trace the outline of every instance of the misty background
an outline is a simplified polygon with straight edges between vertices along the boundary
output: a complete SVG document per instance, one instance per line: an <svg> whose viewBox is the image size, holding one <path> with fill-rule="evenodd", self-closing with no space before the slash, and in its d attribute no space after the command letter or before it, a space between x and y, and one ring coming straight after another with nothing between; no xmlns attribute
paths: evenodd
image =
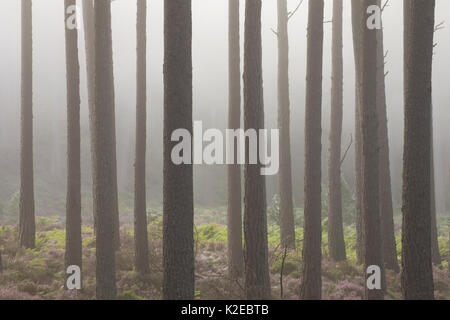
<svg viewBox="0 0 450 320"><path fill-rule="evenodd" d="M64 35L64 0L33 0L33 68L34 154L36 207L38 215L58 215L64 213L66 185L66 95ZM228 0L192 0L193 28L193 74L194 120L203 120L204 129L211 127L222 129L227 128L228 96ZM20 117L20 0L0 0L0 200L4 206L16 195L19 188ZM112 6L114 67L116 107L118 178L120 197L132 199L135 130L136 52L136 2L129 0L115 0ZM159 206L162 201L163 43L163 0L148 0L148 116L147 189L149 206ZM436 33L433 78L434 130L437 210L439 214L449 208L450 138L450 91L448 86L450 73L450 28L447 15L450 11L450 1L436 0L436 22L446 21L446 27ZM401 184L403 145L403 1L391 0L383 13L385 48L388 52L386 60L386 88L393 195L395 208L401 206ZM305 100L307 0L289 21L290 69L291 135L294 200L297 206L303 206L304 130L304 108ZM262 10L263 68L266 128L277 128L277 38L271 29L277 29L276 0L264 0ZM343 150L347 147L354 130L354 63L350 11L350 0L344 2L344 91ZM195 201L197 206L226 206L226 166L194 166ZM83 28L79 28L79 45L81 76L82 182L83 210L90 210L91 174L84 39ZM323 123L322 150L323 184L327 183L328 139L330 116L331 68L331 30L332 0L325 0L325 18L323 93ZM353 144L343 166L343 176L352 191L354 177L354 146ZM277 176L267 177L268 202L277 191ZM243 34L245 1L241 1L241 38ZM287 0L290 12L297 7L299 0Z"/></svg>

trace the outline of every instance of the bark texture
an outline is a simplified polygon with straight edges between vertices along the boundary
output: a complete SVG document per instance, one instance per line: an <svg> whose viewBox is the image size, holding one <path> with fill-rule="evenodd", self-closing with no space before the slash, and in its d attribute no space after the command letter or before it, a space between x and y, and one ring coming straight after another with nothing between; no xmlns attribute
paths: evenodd
<svg viewBox="0 0 450 320"><path fill-rule="evenodd" d="M174 130L182 128L188 130L192 134L192 27L191 0L165 0L164 7L164 146L163 227L163 265L164 269L163 298L171 300L189 300L194 298L194 247L193 224L194 213L193 204L193 166L188 164L176 165L171 161L171 150L178 143L171 141L171 135Z"/></svg>
<svg viewBox="0 0 450 320"><path fill-rule="evenodd" d="M429 300L434 299L434 291L431 248L431 189L430 185L431 157L431 118L432 110L431 101L432 64L435 0L418 0L412 1L406 0L404 4L405 42L404 78L405 114L404 151L403 162L403 209L402 256L402 272L401 277L403 297L408 300Z"/></svg>
<svg viewBox="0 0 450 320"><path fill-rule="evenodd" d="M66 240L65 263L66 268L72 265L82 268L82 246L81 225L82 221L81 212L81 192L80 135L80 69L78 55L78 32L76 28L70 30L66 24L67 18L67 8L76 4L76 0L65 0L64 5L64 18L66 53L66 75L67 97L67 185L66 208Z"/></svg>
<svg viewBox="0 0 450 320"><path fill-rule="evenodd" d="M322 110L322 83L323 61L323 32L324 0L309 0L307 40L307 64L306 87L305 124L305 178L304 189L305 197L304 220L303 261L302 281L300 289L300 298L306 300L321 300L321 289L322 285L321 274L321 238L322 234L321 223L321 165L320 161L322 149L321 139L322 131L321 122Z"/></svg>
<svg viewBox="0 0 450 320"><path fill-rule="evenodd" d="M442 261L439 249L438 231L437 224L436 196L435 187L436 189L435 180L435 172L434 155L434 151L433 114L432 110L431 121L431 140L430 145L431 149L430 176L430 190L431 212L431 242L432 260L433 264L437 266L441 265Z"/></svg>
<svg viewBox="0 0 450 320"><path fill-rule="evenodd" d="M115 202L117 190L114 186L115 161L112 156L115 150L114 127L114 100L112 74L113 76L112 55L111 19L111 0L96 0L95 5L95 82L95 103L92 110L93 132L93 183L94 213L97 218L96 233L96 295L99 300L116 299L115 251L115 225L114 220L116 207Z"/></svg>
<svg viewBox="0 0 450 320"><path fill-rule="evenodd" d="M384 41L383 28L377 31L377 105L379 124L378 132L379 148L379 186L381 230L383 245L383 255L385 267L396 272L400 272L397 256L393 210L390 165L387 110L385 80L385 64ZM381 1L377 0L377 5L381 7Z"/></svg>
<svg viewBox="0 0 450 320"><path fill-rule="evenodd" d="M228 267L230 276L234 278L242 276L244 272L244 263L242 241L242 209L241 186L241 165L227 165L228 175L228 183L227 187L228 201L227 215L228 223ZM229 129L237 129L241 127L241 90L240 49L240 35L239 0L229 0L229 24L228 28L229 36L229 98L228 115ZM235 160L237 157L237 147L235 144Z"/></svg>
<svg viewBox="0 0 450 320"><path fill-rule="evenodd" d="M279 138L280 156L279 179L280 211L280 219L281 247L295 249L295 230L293 209L292 186L291 151L290 138L290 108L289 85L289 54L288 31L288 21L287 0L278 0L278 28L277 32L278 44L278 120Z"/></svg>
<svg viewBox="0 0 450 320"><path fill-rule="evenodd" d="M244 213L245 272L245 289L247 299L254 300L271 299L268 260L266 196L265 176L260 174L261 164L249 165L249 147L248 140L246 142L245 188ZM261 0L247 0L245 10L244 70L244 124L245 130L252 129L258 130L264 128L264 111L262 73L261 14ZM258 145L260 140L258 136Z"/></svg>
<svg viewBox="0 0 450 320"><path fill-rule="evenodd" d="M19 215L19 243L21 247L28 248L35 248L35 212L34 189L33 150L33 62L32 56L33 52L32 33L32 0L21 0L21 12L22 16L21 23L21 46L22 50L21 55L21 143L20 170L20 192Z"/></svg>
<svg viewBox="0 0 450 320"><path fill-rule="evenodd" d="M332 76L331 109L331 122L329 138L328 189L328 242L330 257L335 261L341 261L346 260L346 252L343 228L342 205L341 176L341 144L342 130L343 108L343 36L342 32L343 14L343 0L334 0L333 4L332 51Z"/></svg>
<svg viewBox="0 0 450 320"><path fill-rule="evenodd" d="M146 80L147 76L146 69L146 48L147 42L146 31L147 5L146 0L137 0L137 57L136 82L137 86L136 101L136 133L135 178L135 189L134 200L135 204L134 213L135 249L135 263L136 271L141 274L149 274L149 255L147 225L146 194L146 121L147 117L146 108L147 99L146 88Z"/></svg>

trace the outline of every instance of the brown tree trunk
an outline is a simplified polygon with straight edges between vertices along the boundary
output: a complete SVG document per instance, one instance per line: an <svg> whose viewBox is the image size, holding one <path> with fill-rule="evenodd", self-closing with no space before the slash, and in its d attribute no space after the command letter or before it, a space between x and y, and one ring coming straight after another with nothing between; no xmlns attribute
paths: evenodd
<svg viewBox="0 0 450 320"><path fill-rule="evenodd" d="M187 130L192 134L192 25L191 0L165 0L164 15L164 39L165 43L164 54L164 173L163 200L164 204L163 213L163 264L164 270L163 293L164 299L175 300L185 300L194 298L194 246L193 225L194 221L193 196L193 166L188 164L175 165L171 159L172 148L178 143L171 141L171 136L174 130L182 128Z"/></svg>
<svg viewBox="0 0 450 320"><path fill-rule="evenodd" d="M278 118L279 138L280 156L279 179L280 211L280 222L281 244L283 248L295 248L295 229L293 209L292 188L291 152L290 139L290 109L289 86L289 54L288 31L288 21L287 0L278 0L278 28L277 32L278 44Z"/></svg>
<svg viewBox="0 0 450 320"><path fill-rule="evenodd" d="M252 300L271 299L268 260L267 226L266 203L266 194L265 177L260 173L261 164L249 164L249 157L250 147L246 139L246 162L244 175L245 179L244 220L245 263L245 288L247 298ZM257 131L264 128L264 109L262 79L262 54L261 31L261 0L247 0L245 10L244 70L244 124L245 130L253 129ZM260 139L258 135L258 150Z"/></svg>
<svg viewBox="0 0 450 320"><path fill-rule="evenodd" d="M346 252L343 228L342 205L341 176L341 142L342 130L343 108L343 50L342 29L343 0L334 0L333 5L333 11L332 50L332 82L331 105L331 122L329 138L329 144L328 181L328 242L330 257L335 261L341 261L346 260Z"/></svg>
<svg viewBox="0 0 450 320"><path fill-rule="evenodd" d="M361 41L361 37L359 25L359 18L361 11L361 0L352 0L352 18L353 40L355 67L355 217L357 238L356 245L357 264L364 264L364 235L363 226L362 203L362 169L361 165L362 145L360 115L361 105L360 107L361 73L361 60L362 54Z"/></svg>
<svg viewBox="0 0 450 320"><path fill-rule="evenodd" d="M395 232L393 211L390 166L387 109L385 82L385 74L384 41L383 28L377 31L377 105L379 126L378 130L379 148L379 202L380 208L381 230L383 245L383 255L385 267L396 272L400 272L398 261L396 246ZM381 7L381 1L377 0L377 5Z"/></svg>
<svg viewBox="0 0 450 320"><path fill-rule="evenodd" d="M404 2L405 8L405 60L404 72L405 82L404 86L405 102L405 124L403 174L403 221L402 244L402 290L404 298L409 300L428 299L434 299L434 291L431 248L431 190L430 186L431 152L431 115L432 111L431 102L432 62L435 0L419 0L411 1L407 0Z"/></svg>
<svg viewBox="0 0 450 320"><path fill-rule="evenodd" d="M317 159L321 159L321 140L322 130L321 126L323 54L323 30L324 0L309 0L307 47L307 62L305 120L305 183L304 187L305 197L304 220L303 259L302 283L300 289L300 298L306 300L316 300L321 299L321 289L322 285L321 274L321 238L322 234L321 223L321 162Z"/></svg>
<svg viewBox="0 0 450 320"><path fill-rule="evenodd" d="M377 81L377 30L370 30L367 26L367 16L366 11L369 6L376 5L376 0L364 0L360 17L360 30L362 37L362 48L363 52L361 64L362 70L362 88L360 96L361 114L360 112L362 139L362 163L363 183L362 187L365 245L365 270L374 265L380 267L381 271L381 276L384 277L384 266L382 252L382 245L379 202L379 163L378 134L372 134L378 132L378 119L376 99L377 95L376 87ZM366 285L366 299L373 300L380 300L384 298L383 289L369 289Z"/></svg>
<svg viewBox="0 0 450 320"><path fill-rule="evenodd" d="M244 271L244 266L242 242L242 210L241 187L241 166L237 164L233 165L228 165L228 184L227 188L228 200L228 207L227 211L228 223L228 267L230 276L234 278L242 276ZM239 0L229 0L229 83L229 129L237 129L241 127L241 89L240 80L241 76L240 63L240 51ZM237 147L235 147L235 159L237 159Z"/></svg>
<svg viewBox="0 0 450 320"><path fill-rule="evenodd" d="M146 193L146 120L147 116L146 109L147 98L146 91L146 49L147 39L146 34L147 0L137 0L137 64L136 75L137 79L136 116L136 148L135 171L135 192L134 199L135 203L134 214L135 246L135 263L136 271L141 274L145 274L149 273L149 256L147 226Z"/></svg>
<svg viewBox="0 0 450 320"><path fill-rule="evenodd" d="M35 214L34 191L33 148L33 83L32 79L33 75L33 69L32 54L33 50L32 35L32 0L21 0L22 20L22 31L21 38L22 44L21 63L22 67L21 74L21 144L20 173L19 238L19 243L21 247L30 248L35 248Z"/></svg>
<svg viewBox="0 0 450 320"><path fill-rule="evenodd" d="M66 74L67 96L67 186L66 209L66 240L65 263L66 269L70 266L75 265L82 268L82 246L81 225L82 221L81 214L81 176L80 153L80 69L78 57L78 32L76 28L70 30L66 24L67 18L67 8L76 5L76 0L65 0L64 5L64 20L66 48Z"/></svg>
<svg viewBox="0 0 450 320"><path fill-rule="evenodd" d="M439 249L438 233L437 222L436 201L435 188L435 176L434 153L434 148L433 117L433 113L431 116L431 140L430 145L431 151L430 174L430 189L431 211L431 248L432 258L433 264L437 266L441 265L442 261Z"/></svg>
<svg viewBox="0 0 450 320"><path fill-rule="evenodd" d="M102 300L114 299L116 295L115 254L115 226L114 219L115 207L114 168L115 164L112 156L115 150L114 131L114 102L112 74L113 74L112 57L111 14L111 0L96 0L95 5L95 82L95 103L92 110L93 132L93 183L94 213L97 218L96 233L96 283L97 299Z"/></svg>

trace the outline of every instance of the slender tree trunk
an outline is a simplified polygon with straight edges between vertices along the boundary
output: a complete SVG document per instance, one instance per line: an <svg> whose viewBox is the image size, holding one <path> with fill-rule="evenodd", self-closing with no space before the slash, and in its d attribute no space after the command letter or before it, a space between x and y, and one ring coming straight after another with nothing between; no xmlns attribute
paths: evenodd
<svg viewBox="0 0 450 320"><path fill-rule="evenodd" d="M280 222L281 242L282 248L295 248L295 229L293 209L292 188L291 152L290 137L290 109L289 86L289 54L288 31L288 21L287 0L278 0L278 28L277 32L278 44L278 126L280 133L279 138L280 156L279 179L280 209Z"/></svg>
<svg viewBox="0 0 450 320"><path fill-rule="evenodd" d="M322 235L321 222L321 165L320 161L322 148L321 141L322 130L321 126L323 54L323 30L324 0L309 0L307 47L307 61L305 121L305 189L303 264L302 281L300 292L300 298L306 300L316 300L321 299L321 289L322 285L321 274L321 239Z"/></svg>
<svg viewBox="0 0 450 320"><path fill-rule="evenodd" d="M230 276L234 278L242 276L244 271L244 266L242 242L242 218L241 179L241 165L227 165L228 173L228 185L227 189L228 199L228 207L227 211L228 223L228 267ZM241 87L240 80L241 76L240 63L240 51L239 0L229 0L229 98L229 129L239 129L241 126ZM237 147L235 147L235 160L237 157Z"/></svg>
<svg viewBox="0 0 450 320"><path fill-rule="evenodd" d="M80 69L78 55L78 32L76 28L70 30L67 24L67 8L77 5L75 0L65 0L64 4L64 19L66 50L66 74L67 96L67 186L66 209L66 240L65 263L66 269L70 266L75 265L82 268L82 246L81 225L82 221L81 214L81 176L80 153Z"/></svg>
<svg viewBox="0 0 450 320"><path fill-rule="evenodd" d="M385 72L384 41L383 28L377 31L377 105L379 125L378 131L379 147L379 184L381 231L383 242L383 254L385 267L396 272L400 272L398 261L396 246L395 232L393 212L392 195L390 167L389 150L388 125L385 80ZM377 0L377 5L381 7L381 0Z"/></svg>
<svg viewBox="0 0 450 320"><path fill-rule="evenodd" d="M376 99L377 69L376 60L377 62L377 30L370 30L367 26L367 18L366 9L372 5L376 5L376 0L364 0L360 17L360 28L362 36L362 48L363 52L361 64L362 68L362 90L360 95L361 111L360 117L361 121L362 141L362 163L363 183L362 187L365 242L365 270L374 265L380 267L381 271L381 276L384 277L384 266L382 252L382 245L379 200L379 165L378 134L372 134L378 132L378 119ZM380 300L384 298L383 289L370 289L366 285L366 299L373 300Z"/></svg>
<svg viewBox="0 0 450 320"><path fill-rule="evenodd" d="M171 140L171 136L174 130L182 128L187 130L192 134L192 27L191 0L165 0L164 15L164 39L165 43L164 66L164 182L163 191L164 195L163 224L163 262L164 272L163 293L164 299L175 300L185 300L194 298L194 253L193 218L194 214L193 203L193 166L188 164L176 165L171 160L172 149L177 143Z"/></svg>
<svg viewBox="0 0 450 320"><path fill-rule="evenodd" d="M116 298L115 257L115 244L114 240L115 232L114 214L115 210L115 194L114 182L115 164L112 156L115 150L114 129L114 102L112 74L113 74L112 57L111 14L111 0L96 0L95 6L95 104L92 111L93 129L93 148L94 152L93 159L94 213L97 218L96 235L96 271L97 299L104 300Z"/></svg>
<svg viewBox="0 0 450 320"><path fill-rule="evenodd" d="M268 258L266 199L265 177L260 173L261 164L249 164L249 157L250 147L248 141L246 141L245 189L244 216L245 266L245 288L247 298L253 300L267 299L271 298ZM264 127L264 110L262 76L262 54L261 31L261 0L247 0L245 10L244 70L244 124L245 130L253 129L257 132ZM258 135L258 150L260 138Z"/></svg>
<svg viewBox="0 0 450 320"><path fill-rule="evenodd" d="M343 108L343 41L342 28L343 0L334 0L333 4L332 57L332 82L331 105L331 122L329 140L330 147L329 151L328 184L328 241L330 256L334 261L341 261L346 260L346 252L343 228L341 178L341 142L342 130Z"/></svg>
<svg viewBox="0 0 450 320"><path fill-rule="evenodd" d="M137 272L141 274L145 274L149 273L149 256L147 226L146 193L146 120L147 116L146 109L147 98L146 91L146 80L147 76L146 69L146 34L147 0L137 0L137 73L136 122L136 148L135 171L135 200L134 219L135 241L135 264Z"/></svg>
<svg viewBox="0 0 450 320"><path fill-rule="evenodd" d="M32 0L22 0L21 4L22 16L22 31L21 39L22 43L21 64L22 68L21 73L21 144L20 175L19 236L19 242L21 247L30 248L35 248L35 214L34 191L33 148L33 83L32 79L33 75L33 68L32 55L33 51L32 34Z"/></svg>
<svg viewBox="0 0 450 320"><path fill-rule="evenodd" d="M430 186L431 156L431 117L432 111L431 100L432 64L435 0L418 0L412 1L406 0L404 4L405 8L405 84L404 88L405 100L405 126L403 172L403 221L402 244L402 291L405 299L411 300L428 299L434 299L434 291L431 248L431 190Z"/></svg>
<svg viewBox="0 0 450 320"><path fill-rule="evenodd" d="M431 246L432 258L433 264L437 266L441 265L442 261L439 249L438 233L437 224L436 200L435 187L435 173L434 154L434 150L433 113L431 116L431 140L430 145L431 151L430 174L430 180L431 178L430 187L431 214Z"/></svg>
<svg viewBox="0 0 450 320"><path fill-rule="evenodd" d="M361 60L362 54L361 41L361 37L359 25L359 16L361 12L361 0L352 0L352 18L353 40L355 67L355 217L357 238L356 245L357 264L364 264L364 239L362 205L362 169L361 164L362 146L360 112L361 107L360 104L361 78Z"/></svg>

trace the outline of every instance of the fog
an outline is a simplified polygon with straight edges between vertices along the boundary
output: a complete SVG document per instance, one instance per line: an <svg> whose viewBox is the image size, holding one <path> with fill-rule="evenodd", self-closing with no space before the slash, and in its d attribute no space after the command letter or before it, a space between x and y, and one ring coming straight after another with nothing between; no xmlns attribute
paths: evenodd
<svg viewBox="0 0 450 320"><path fill-rule="evenodd" d="M64 203L66 172L66 98L63 0L33 0L34 157L37 204L37 214L62 214ZM202 120L205 127L226 128L228 101L228 0L193 0L193 68L194 120ZM0 42L2 58L0 62L0 199L5 205L17 191L19 183L20 103L20 0L0 0ZM134 136L135 132L136 34L135 27L136 3L130 0L115 0L112 5L113 23L113 42L116 112L119 192L125 196L133 192ZM159 206L162 198L163 42L163 0L151 0L148 9L148 198L151 206ZM386 82L392 177L395 206L400 207L403 128L403 34L402 0L390 1L383 14L385 48L388 52L386 60ZM291 133L294 197L297 205L302 207L303 187L304 106L305 99L307 0L289 21L290 67ZM450 162L450 92L448 88L450 69L450 27L437 31L435 39L433 103L434 107L436 189L438 213L445 210ZM271 29L277 29L276 0L264 0L262 18L264 98L267 128L276 128L277 114L277 39ZM346 147L354 130L354 63L349 0L344 2L344 116L342 146ZM226 205L226 178L224 166L195 166L195 198L197 206ZM83 193L88 196L90 192L90 155L83 28L79 36L81 73L82 123L82 159ZM326 171L330 109L331 75L331 23L325 23L323 88L323 183L326 184ZM343 167L343 175L352 189L354 170L354 149L352 145ZM450 12L450 1L437 0L436 22L448 20L446 14ZM267 179L269 201L276 192L276 176ZM332 0L326 0L325 22L331 19ZM241 36L244 23L244 0L241 4ZM298 5L298 0L288 0L288 8L292 10Z"/></svg>

